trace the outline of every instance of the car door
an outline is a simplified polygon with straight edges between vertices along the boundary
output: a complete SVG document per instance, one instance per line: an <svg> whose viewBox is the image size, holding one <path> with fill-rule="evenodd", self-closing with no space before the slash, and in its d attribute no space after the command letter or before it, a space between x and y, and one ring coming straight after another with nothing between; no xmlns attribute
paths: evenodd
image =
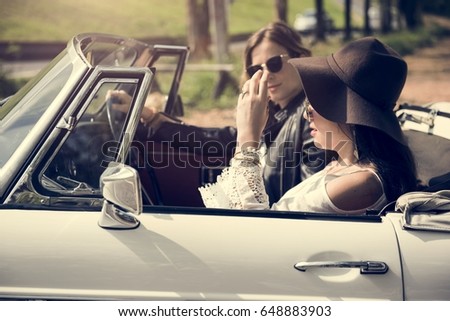
<svg viewBox="0 0 450 321"><path fill-rule="evenodd" d="M444 211L436 210L422 213L425 219L415 221L419 224L413 228L405 228L405 221L402 214L396 213L389 214L388 218L392 221L396 231L401 251L401 262L403 269L403 274L405 293L405 300L417 301L422 300L450 300L450 280L448 276L450 257L448 250L450 243L448 224L449 214ZM445 228L433 228L440 224Z"/></svg>
<svg viewBox="0 0 450 321"><path fill-rule="evenodd" d="M230 160L234 143L224 143L222 138L215 136L212 131L204 132L200 128L183 124L182 118L184 111L182 99L178 92L188 55L188 48L183 46L177 47L172 46L154 45L151 51L151 58L146 64L156 69L155 79L145 106L152 107L163 116L158 119L166 119L162 121L155 121L147 124L144 138L138 133L136 139L141 151L145 151L144 157L146 164L146 170L153 183L149 184L149 179L144 178L143 183L147 188L154 204L177 206L203 206L197 187L213 181Z"/></svg>
<svg viewBox="0 0 450 321"><path fill-rule="evenodd" d="M137 228L128 230L105 229L97 225L101 215L97 212L78 211L0 210L1 225L0 264L0 297L21 299L102 299L209 300L333 300L374 299L403 300L402 279L397 245L392 225L389 221L331 217L326 218L292 213L259 213L197 209L183 210L149 207L139 218L141 223ZM375 269L367 274L362 273L367 262L383 262L389 268L385 271Z"/></svg>

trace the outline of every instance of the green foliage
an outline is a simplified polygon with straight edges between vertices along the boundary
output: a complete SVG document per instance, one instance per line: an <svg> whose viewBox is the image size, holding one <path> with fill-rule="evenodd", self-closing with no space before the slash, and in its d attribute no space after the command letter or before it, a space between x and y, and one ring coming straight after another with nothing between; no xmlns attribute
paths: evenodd
<svg viewBox="0 0 450 321"><path fill-rule="evenodd" d="M132 0L122 1L100 0L93 1L89 0L13 0L0 0L2 15L0 22L0 40L29 41L67 41L77 34L87 32L95 32L110 33L137 38L165 37L185 37L187 28L187 0ZM275 19L275 0L234 0L229 7L229 34L244 34L253 32ZM289 0L288 5L288 23L293 24L296 14L315 6L315 0ZM334 19L338 27L342 27L344 18L342 5L333 0L324 0L324 8ZM357 25L361 22L356 15L353 23Z"/></svg>
<svg viewBox="0 0 450 321"><path fill-rule="evenodd" d="M400 32L394 35L389 35L382 37L382 40L396 50L399 54L404 55L413 54L414 50L418 48L432 45L435 39L424 29L418 29L415 33L405 32Z"/></svg>
<svg viewBox="0 0 450 321"><path fill-rule="evenodd" d="M402 31L386 35L380 36L379 38L386 43L396 50L399 54L403 55L407 55L411 54L416 50L423 47L432 46L440 37L444 36L448 36L450 34L450 30L437 25L430 25L432 26L418 28L414 32L406 31Z"/></svg>
<svg viewBox="0 0 450 321"><path fill-rule="evenodd" d="M219 79L219 72L210 72L206 71L196 72L186 70L183 75L183 79L179 91L184 103L185 107L190 108L202 109L219 108L229 108L235 106L237 99L237 89L230 84L227 84L224 91L217 100L213 100L213 94ZM229 62L235 67L230 74L239 86L239 80L241 75L242 65L242 54L240 50L230 52ZM214 63L211 61L203 61L206 63Z"/></svg>
<svg viewBox="0 0 450 321"><path fill-rule="evenodd" d="M180 94L183 100L184 106L188 108L204 109L217 108L229 108L235 105L237 98L237 94L231 86L227 86L224 92L217 100L213 100L212 98L215 86L218 80L218 73L208 72L186 72L183 76L183 81L180 90Z"/></svg>
<svg viewBox="0 0 450 321"><path fill-rule="evenodd" d="M235 0L230 7L229 16L229 28L230 34L252 33L275 19L275 0ZM296 14L303 12L305 9L314 7L315 0L290 0L288 3L288 23L292 25L295 19ZM324 2L334 2L328 0Z"/></svg>
<svg viewBox="0 0 450 321"><path fill-rule="evenodd" d="M175 0L171 1L163 0L132 0L122 1L100 0L93 1L89 0L36 0L0 0L0 6L2 10L2 18L0 22L0 41L52 41L67 42L76 34L88 32L98 32L115 34L137 38L168 37L182 38L186 36L187 24L187 0ZM236 101L236 94L232 87L227 87L217 101L211 99L218 77L217 72L185 72L184 77L180 90L184 103L188 106L196 106L201 108L216 107L223 108L234 106ZM270 0L236 0L229 6L229 31L231 35L242 34L249 34L262 27L275 18L274 1ZM289 1L288 11L289 15L289 23L293 23L296 14L307 8L314 6L314 0L295 1ZM232 76L239 81L242 64L240 51L231 53L229 62L236 66ZM15 91L15 82L2 75L2 84L8 82L8 92ZM206 64L214 61L205 61Z"/></svg>
<svg viewBox="0 0 450 321"><path fill-rule="evenodd" d="M66 42L76 34L87 32L99 32L110 33L137 38L174 37L181 39L186 36L187 24L187 0L132 0L122 1L100 0L38 0L0 0L2 15L0 22L0 41L55 41ZM207 109L212 107L221 108L235 107L237 97L236 93L232 87L228 87L218 100L211 100L218 78L218 72L193 72L185 71L180 89L180 93L186 107ZM249 34L275 19L275 0L233 0L229 8L229 20L228 25L230 35ZM432 26L418 30L413 33L404 31L380 37L402 54L412 53L415 48L431 44L439 35L448 34L448 30ZM315 0L288 0L288 23L292 25L297 14L315 6ZM337 27L342 28L344 24L343 5L333 0L324 0L324 8L334 20ZM342 39L336 37L328 39L328 43L319 43L312 47L313 55L327 55L342 46ZM0 96L12 94L23 82L8 79L0 69ZM233 77L239 82L242 66L242 48L232 50L228 62L234 65ZM354 27L359 27L363 24L361 16L354 13L352 23ZM19 48L12 47L13 52ZM214 61L205 61L206 64Z"/></svg>
<svg viewBox="0 0 450 321"><path fill-rule="evenodd" d="M122 1L100 0L93 1L89 0L41 0L37 1L31 0L0 0L0 6L2 10L2 18L0 22L0 40L33 41L67 41L77 34L87 32L97 32L110 33L139 38L159 36L177 36L185 34L187 23L187 7L186 0L169 1L165 0L132 0Z"/></svg>
<svg viewBox="0 0 450 321"><path fill-rule="evenodd" d="M187 24L187 0L175 0L171 1L163 0L132 0L122 1L100 0L93 1L89 0L38 0L0 0L2 15L0 22L0 40L31 41L61 41L66 42L76 34L87 32L95 32L110 33L137 38L166 37L181 37L186 36ZM229 8L229 29L231 34L239 34L253 32L275 18L275 6L273 0L237 0L232 2ZM291 0L288 4L289 23L293 23L296 14L309 7L314 7L314 0ZM325 3L334 3L329 0Z"/></svg>

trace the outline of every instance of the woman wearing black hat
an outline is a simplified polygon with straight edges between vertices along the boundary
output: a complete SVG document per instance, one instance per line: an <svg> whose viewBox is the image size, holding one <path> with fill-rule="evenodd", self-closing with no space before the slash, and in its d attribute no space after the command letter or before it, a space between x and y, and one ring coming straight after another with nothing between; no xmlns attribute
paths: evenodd
<svg viewBox="0 0 450 321"><path fill-rule="evenodd" d="M416 185L415 165L412 154L404 141L400 126L393 111L406 79L407 66L403 59L391 48L371 36L350 43L334 54L327 57L312 57L288 60L298 71L306 96L307 111L304 116L310 121L311 134L317 147L336 151L339 156L338 161L330 163L326 168L291 189L271 208L275 210L289 210L362 214L368 209L379 209L402 194L415 189ZM267 72L258 71L245 85L239 98L237 110L238 148L230 167L223 172L216 183L200 188L205 205L211 207L254 209L268 209L269 205L262 181L259 163L258 138L267 120L266 102L267 98Z"/></svg>
<svg viewBox="0 0 450 321"><path fill-rule="evenodd" d="M302 116L304 110L303 105L305 96L296 71L287 61L291 58L307 57L311 56L311 52L302 45L302 39L298 33L285 23L278 21L269 24L251 35L247 41L244 51L244 66L241 78L244 83L259 70L266 70L268 74L268 86L266 103L270 114L260 137L263 142L264 156L261 160L265 190L271 204L279 200L283 194L303 180L321 170L335 157L335 153L329 152L316 148L309 133L308 123ZM203 146L214 146L215 153L206 156L227 156L232 154L236 146L236 128L232 127L212 128L206 128L190 125L170 119L160 113L156 113L149 103L141 114L143 123L150 125L151 131L143 126L138 127L137 138L143 141L150 139L157 142L169 141L172 148L187 148L194 153L204 152ZM124 92L116 91L108 94L119 99L122 104L113 104L114 108L127 112L129 107L131 98Z"/></svg>

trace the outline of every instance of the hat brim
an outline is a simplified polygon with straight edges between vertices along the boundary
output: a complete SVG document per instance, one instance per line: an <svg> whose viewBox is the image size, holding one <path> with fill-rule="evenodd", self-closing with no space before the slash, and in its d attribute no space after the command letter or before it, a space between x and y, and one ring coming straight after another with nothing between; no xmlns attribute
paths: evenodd
<svg viewBox="0 0 450 321"><path fill-rule="evenodd" d="M288 62L292 64L298 71L306 96L314 109L322 116L331 121L339 123L362 125L379 129L401 143L405 144L401 128L393 109L381 108L361 96L346 85L333 71L328 62L326 57L304 57L290 59Z"/></svg>

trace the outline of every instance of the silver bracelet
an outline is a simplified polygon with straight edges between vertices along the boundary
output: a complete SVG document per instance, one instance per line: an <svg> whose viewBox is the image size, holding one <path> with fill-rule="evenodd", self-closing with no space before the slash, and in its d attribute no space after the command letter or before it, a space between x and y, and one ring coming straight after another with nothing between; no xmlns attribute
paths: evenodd
<svg viewBox="0 0 450 321"><path fill-rule="evenodd" d="M253 147L248 147L243 149L242 149L235 154L234 157L235 160L239 160L244 162L249 163L256 165L260 165L260 155L259 150Z"/></svg>

